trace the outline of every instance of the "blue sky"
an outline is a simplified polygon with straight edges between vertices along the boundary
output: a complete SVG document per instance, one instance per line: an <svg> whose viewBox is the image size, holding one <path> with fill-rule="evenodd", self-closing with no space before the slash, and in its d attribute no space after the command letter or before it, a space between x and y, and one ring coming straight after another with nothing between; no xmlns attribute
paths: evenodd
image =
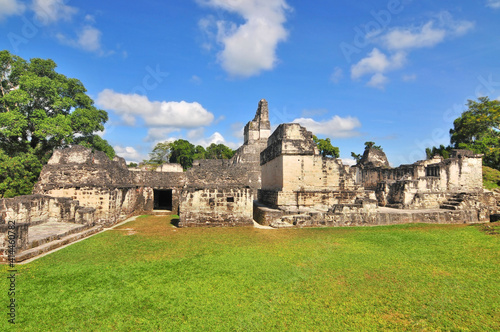
<svg viewBox="0 0 500 332"><path fill-rule="evenodd" d="M454 1L381 0L337 1L318 0L311 2L292 0L161 0L129 1L0 0L0 47L24 58L52 58L58 65L58 72L81 80L98 107L108 111L110 118L102 135L127 161L141 161L157 142L181 138L206 146L214 141L236 148L242 143L242 127L254 116L259 99L268 99L272 126L287 122L300 122L319 137L330 137L347 163L352 151L362 153L365 141L374 141L383 148L393 166L425 158L425 147L449 143L449 131L455 118L464 110L467 100L486 95L493 99L500 98L500 0Z"/></svg>

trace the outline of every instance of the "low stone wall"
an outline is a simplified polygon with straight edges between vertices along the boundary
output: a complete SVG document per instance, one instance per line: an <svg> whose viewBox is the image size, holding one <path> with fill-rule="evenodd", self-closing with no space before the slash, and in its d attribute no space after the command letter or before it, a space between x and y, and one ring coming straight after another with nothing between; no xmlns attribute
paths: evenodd
<svg viewBox="0 0 500 332"><path fill-rule="evenodd" d="M72 199L77 201L82 207L95 209L95 222L106 226L110 226L124 219L128 216L136 212L149 211L153 210L153 189L148 187L135 187L121 188L99 187L76 187L56 188L45 191L45 194L58 197L60 199Z"/></svg>
<svg viewBox="0 0 500 332"><path fill-rule="evenodd" d="M489 222L491 213L490 209L442 210L429 210L425 211L389 209L377 209L374 204L341 204L336 206L326 213L319 211L288 213L282 210L270 208L259 203L254 204L254 220L260 224L278 227L290 226L303 227L317 227L326 226L330 227L343 226L366 226L387 225L411 223L431 223L446 224L479 223Z"/></svg>
<svg viewBox="0 0 500 332"><path fill-rule="evenodd" d="M7 262L10 249L15 248L14 254L22 251L28 249L28 237L29 227L47 222L70 222L89 225L94 225L95 221L95 209L90 207L84 207L80 206L78 201L62 197L54 197L43 195L28 195L12 198L0 199L0 262Z"/></svg>
<svg viewBox="0 0 500 332"><path fill-rule="evenodd" d="M0 199L0 224L6 224L10 221L14 221L17 224L25 223L31 226L45 222L51 221L60 222L60 221L81 223L94 223L95 219L95 209L91 208L86 208L79 205L79 202L66 197L54 197L43 195L28 195L24 196L19 196L14 198Z"/></svg>

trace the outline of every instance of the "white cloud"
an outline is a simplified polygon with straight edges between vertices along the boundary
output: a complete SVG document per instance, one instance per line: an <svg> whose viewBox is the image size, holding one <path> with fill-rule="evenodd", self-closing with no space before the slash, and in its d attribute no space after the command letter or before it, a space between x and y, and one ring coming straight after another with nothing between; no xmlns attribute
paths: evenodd
<svg viewBox="0 0 500 332"><path fill-rule="evenodd" d="M73 15L77 13L78 9L74 7L69 6L65 4L66 0L33 0L32 8L38 21L45 25L51 24L56 22L60 20L69 21L71 20Z"/></svg>
<svg viewBox="0 0 500 332"><path fill-rule="evenodd" d="M232 136L239 139L243 140L244 136L244 127L245 125L241 122L237 122L230 125Z"/></svg>
<svg viewBox="0 0 500 332"><path fill-rule="evenodd" d="M263 70L272 70L277 62L276 49L279 42L286 40L288 33L284 27L286 19L286 13L290 8L285 0L197 0L200 4L238 14L244 18L245 22L239 26L232 22L220 20L215 23L216 31L216 41L224 47L218 54L218 60L223 68L232 76L241 77L248 77L257 75ZM199 21L199 27L210 36L215 34L212 32L213 20L206 18ZM205 45L204 49L210 49L210 45Z"/></svg>
<svg viewBox="0 0 500 332"><path fill-rule="evenodd" d="M385 85L388 81L388 78L381 73L375 73L367 83L367 86L375 87L376 88L383 89Z"/></svg>
<svg viewBox="0 0 500 332"><path fill-rule="evenodd" d="M383 88L390 79L386 76L387 72L402 68L405 64L410 51L416 49L433 47L443 42L448 38L460 36L471 30L474 26L474 22L463 20L455 20L449 12L444 11L434 15L433 19L429 20L420 26L400 27L391 28L386 34L378 31L367 38L373 43L379 45L357 63L351 66L351 79L358 79L366 75L372 75L367 83L368 87ZM379 48L383 48L387 50L383 52ZM408 78L412 78L411 74Z"/></svg>
<svg viewBox="0 0 500 332"><path fill-rule="evenodd" d="M202 127L188 131L187 136L188 140L196 140L202 138L204 134L204 128Z"/></svg>
<svg viewBox="0 0 500 332"><path fill-rule="evenodd" d="M158 127L160 128L149 128L148 131L147 135L144 139L144 141L149 142L154 142L155 144L167 140L168 135L174 132L176 132L180 131L180 128Z"/></svg>
<svg viewBox="0 0 500 332"><path fill-rule="evenodd" d="M100 55L106 55L102 48L101 42L101 38L102 34L100 30L94 27L87 25L82 28L77 34L77 39L72 39L62 34L57 34L57 38L61 43L87 51L96 53Z"/></svg>
<svg viewBox="0 0 500 332"><path fill-rule="evenodd" d="M358 79L368 74L373 75L367 85L378 88L382 88L388 82L388 78L383 74L389 71L401 68L404 64L406 60L406 53L402 52L398 52L389 57L376 48L374 48L368 55L368 56L362 59L351 67L351 77L354 79Z"/></svg>
<svg viewBox="0 0 500 332"><path fill-rule="evenodd" d="M9 16L16 15L20 15L25 11L26 7L23 3L16 0L0 0L0 22L4 19Z"/></svg>
<svg viewBox="0 0 500 332"><path fill-rule="evenodd" d="M496 9L500 8L500 0L488 0L487 6L492 8Z"/></svg>
<svg viewBox="0 0 500 332"><path fill-rule="evenodd" d="M215 132L210 136L206 138L200 138L191 142L193 143L191 144L204 146L205 148L207 147L213 143L218 144L223 144L227 146L232 149L237 149L240 145L240 144L232 142L228 142L223 136L223 135L218 132Z"/></svg>
<svg viewBox="0 0 500 332"><path fill-rule="evenodd" d="M140 153L133 147L128 146L126 147L118 146L114 146L115 154L123 158L128 162L140 162L145 159L149 156Z"/></svg>
<svg viewBox="0 0 500 332"><path fill-rule="evenodd" d="M130 119L138 117L142 118L147 126L158 127L192 128L209 125L214 120L214 115L208 111L200 104L196 102L176 101L151 101L145 96L134 94L125 94L117 93L110 89L106 89L98 94L97 102L102 108L114 111L117 115L121 116L124 121L131 123Z"/></svg>
<svg viewBox="0 0 500 332"><path fill-rule="evenodd" d="M352 166L356 164L356 160L351 158L342 158L340 159L344 165Z"/></svg>
<svg viewBox="0 0 500 332"><path fill-rule="evenodd" d="M381 38L387 47L392 50L398 50L416 48L431 47L443 41L446 35L446 30L433 27L434 22L430 21L419 29L407 28L394 28Z"/></svg>
<svg viewBox="0 0 500 332"><path fill-rule="evenodd" d="M79 34L78 41L78 45L83 49L89 51L101 51L101 35L102 35L101 31L91 26L85 26Z"/></svg>
<svg viewBox="0 0 500 332"><path fill-rule="evenodd" d="M330 81L332 81L334 83L339 83L340 81L343 77L343 71L341 68L337 67L335 67L334 70L330 76Z"/></svg>
<svg viewBox="0 0 500 332"><path fill-rule="evenodd" d="M359 134L355 129L361 126L360 122L357 118L351 117L347 117L343 118L336 115L331 118L331 119L323 121L316 121L311 118L299 118L292 121L294 123L298 123L310 130L313 134L318 135L325 135L331 138L338 138L358 136Z"/></svg>

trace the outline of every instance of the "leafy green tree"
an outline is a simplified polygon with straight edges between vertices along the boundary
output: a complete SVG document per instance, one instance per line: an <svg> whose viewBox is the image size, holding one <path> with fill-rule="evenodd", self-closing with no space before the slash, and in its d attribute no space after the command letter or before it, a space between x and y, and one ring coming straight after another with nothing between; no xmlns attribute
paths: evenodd
<svg viewBox="0 0 500 332"><path fill-rule="evenodd" d="M114 150L112 146L104 139L98 135L89 135L91 136L86 136L78 137L75 139L75 143L92 149L104 152L111 160L116 155Z"/></svg>
<svg viewBox="0 0 500 332"><path fill-rule="evenodd" d="M451 143L454 148L467 149L479 154L484 154L483 161L484 165L495 169L500 170L500 101L496 100L491 100L487 97L480 97L478 101L468 100L468 109L464 112L453 122L454 128L450 130L451 139Z"/></svg>
<svg viewBox="0 0 500 332"><path fill-rule="evenodd" d="M340 154L340 152L339 148L332 145L330 139L331 138L321 139L317 138L314 134L313 139L315 143L316 143L321 155L324 157L328 157L339 158Z"/></svg>
<svg viewBox="0 0 500 332"><path fill-rule="evenodd" d="M21 152L12 157L7 155L5 152L0 149L0 197L8 198L20 195L27 195L31 194L35 183L42 168L42 162L36 157L34 153L28 152Z"/></svg>
<svg viewBox="0 0 500 332"><path fill-rule="evenodd" d="M233 156L235 152L223 144L217 144L213 143L206 149L200 145L195 146L187 140L179 139L177 141L158 143L150 154L150 160L143 160L143 165L145 165L149 168L154 168L166 162L177 163L181 164L184 169L187 169L191 167L194 160L203 159L229 159Z"/></svg>
<svg viewBox="0 0 500 332"><path fill-rule="evenodd" d="M232 158L235 152L224 144L218 144L212 143L206 150L206 159L228 159Z"/></svg>
<svg viewBox="0 0 500 332"><path fill-rule="evenodd" d="M127 166L127 167L132 168L138 167L138 164L133 162L130 162Z"/></svg>
<svg viewBox="0 0 500 332"><path fill-rule="evenodd" d="M183 139L179 139L171 143L171 152L169 160L172 163L177 163L181 164L184 169L187 169L191 167L193 162L196 150L194 145L188 141Z"/></svg>
<svg viewBox="0 0 500 332"><path fill-rule="evenodd" d="M17 56L11 54L7 51L0 51L0 147L8 154L21 151L26 152L31 148L38 157L45 158L56 148L78 143L78 138L87 144L93 144L95 132L104 130L104 124L108 119L107 112L96 108L92 99L86 95L86 89L79 80L67 77L55 71L56 65L54 61L35 58L28 62ZM102 148L102 142L98 142L94 148Z"/></svg>
<svg viewBox="0 0 500 332"><path fill-rule="evenodd" d="M29 62L4 50L0 52L0 148L2 152L1 167L7 170L8 176L2 177L2 185L12 184L12 188L3 194L10 196L29 193L26 188L31 187L38 177L41 168L36 165L35 158L42 165L49 159L54 149L69 146L73 144L81 144L106 153L111 159L114 155L114 151L109 144L94 132L104 130L104 124L109 119L106 112L95 107L93 101L86 93L86 89L79 80L67 77L55 71L56 65L53 60L33 59ZM24 165L25 169L21 172L20 165ZM18 165L17 161L23 162Z"/></svg>
<svg viewBox="0 0 500 332"><path fill-rule="evenodd" d="M150 158L147 162L148 165L154 166L156 167L165 163L169 162L172 151L171 149L172 143L173 142L161 142L156 144L152 152L150 153L149 154Z"/></svg>
<svg viewBox="0 0 500 332"><path fill-rule="evenodd" d="M431 159L436 155L442 156L444 159L448 159L450 155L452 148L453 147L449 146L445 147L444 145L440 145L440 147L438 148L434 147L430 148L426 148L426 153L427 159Z"/></svg>
<svg viewBox="0 0 500 332"><path fill-rule="evenodd" d="M195 154L193 158L195 159L193 160L198 160L205 159L206 157L206 151L204 147L200 145L197 145L195 148Z"/></svg>

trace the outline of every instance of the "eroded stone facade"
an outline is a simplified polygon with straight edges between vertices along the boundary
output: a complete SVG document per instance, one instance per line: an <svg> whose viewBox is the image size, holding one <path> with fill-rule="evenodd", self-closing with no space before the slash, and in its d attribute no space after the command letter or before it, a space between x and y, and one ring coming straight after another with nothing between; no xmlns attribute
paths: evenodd
<svg viewBox="0 0 500 332"><path fill-rule="evenodd" d="M402 221L413 222L486 222L495 211L496 204L492 193L484 192L482 186L482 156L463 150L454 150L450 159L438 157L391 169L383 150L372 148L366 149L359 163L352 167L344 166L339 159L325 158L320 155L312 138L312 134L298 124L281 124L269 138L267 147L261 154L262 178L262 188L258 193L258 201L254 206L254 219L260 223L277 227L304 226L375 225L397 223ZM378 207L389 207L401 210L385 210ZM412 210L407 213L400 209ZM426 209L423 213L418 209Z"/></svg>
<svg viewBox="0 0 500 332"><path fill-rule="evenodd" d="M322 157L319 153L311 132L298 124L281 124L271 135L267 100L260 100L253 120L248 122L244 129L244 142L231 160L197 160L187 172L176 164L167 164L153 170L127 168L124 158L116 157L111 160L103 153L80 146L57 150L42 171L34 191L36 195L0 200L0 259L6 248L8 221L15 221L19 236L16 245L20 251L26 249L29 229L35 225L51 222L68 222L90 226L110 226L132 215L147 213L164 213L179 214L176 226L251 226L254 220L262 224L278 227L380 225L414 222L449 223L484 222L500 214L500 205L492 192L484 192L482 185L482 156L456 149L448 160L438 157L408 165L391 168L384 153L380 149L368 148L357 165L350 167L342 164L341 160Z"/></svg>

